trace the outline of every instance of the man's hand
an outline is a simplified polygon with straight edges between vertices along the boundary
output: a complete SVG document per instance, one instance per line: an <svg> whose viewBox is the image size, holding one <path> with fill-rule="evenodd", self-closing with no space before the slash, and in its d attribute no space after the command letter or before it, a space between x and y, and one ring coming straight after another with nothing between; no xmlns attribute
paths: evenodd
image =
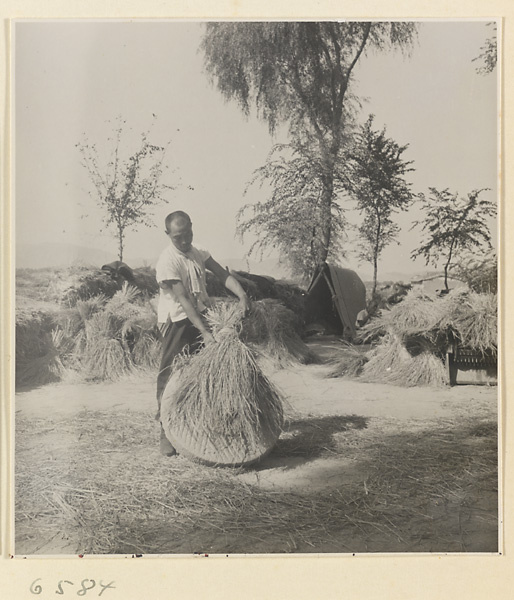
<svg viewBox="0 0 514 600"><path fill-rule="evenodd" d="M250 300L246 294L239 298L239 308L244 316L246 316L249 314L251 306Z"/></svg>
<svg viewBox="0 0 514 600"><path fill-rule="evenodd" d="M213 335L208 331L204 331L206 332L202 332L202 336L204 344L206 345L212 343L216 341Z"/></svg>

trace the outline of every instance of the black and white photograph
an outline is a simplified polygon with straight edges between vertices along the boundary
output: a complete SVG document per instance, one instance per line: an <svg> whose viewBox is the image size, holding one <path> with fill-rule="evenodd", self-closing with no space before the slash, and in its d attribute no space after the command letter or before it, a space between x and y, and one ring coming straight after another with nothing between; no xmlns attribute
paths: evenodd
<svg viewBox="0 0 514 600"><path fill-rule="evenodd" d="M12 250L14 275L13 516L12 554L18 557L201 555L499 554L502 540L499 418L498 257L501 19L352 20L169 20L17 19L12 26Z"/></svg>

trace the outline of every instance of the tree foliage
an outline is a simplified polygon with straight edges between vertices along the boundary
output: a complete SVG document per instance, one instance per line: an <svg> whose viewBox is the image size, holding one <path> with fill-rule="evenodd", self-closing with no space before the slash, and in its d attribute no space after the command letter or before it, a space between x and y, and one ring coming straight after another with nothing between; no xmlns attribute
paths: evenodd
<svg viewBox="0 0 514 600"><path fill-rule="evenodd" d="M170 186L161 184L161 178L166 167L164 161L167 147L153 145L147 140L148 133L142 133L139 148L127 158L123 157L122 135L124 130L122 124L117 124L114 133L114 145L111 155L106 164L102 164L96 145L85 139L76 145L81 155L81 163L88 173L93 187L91 195L104 213L104 225L114 231L118 244L118 257L121 262L123 258L127 228L135 230L141 225L152 226L150 219L152 207L163 200L162 193L165 189L174 189Z"/></svg>
<svg viewBox="0 0 514 600"><path fill-rule="evenodd" d="M267 201L244 205L238 214L238 232L242 237L251 232L257 233L257 239L250 248L249 254L256 253L263 254L266 249L278 249L282 260L291 268L292 274L308 281L319 261L319 257L322 252L320 246L320 234L323 224L323 215L321 205L321 197L323 187L320 164L313 159L307 158L300 152L286 145L275 145L264 166L256 170L246 189L254 185L270 189ZM327 256L335 263L343 254L343 242L346 222L343 211L339 204L333 202L331 215L332 229L332 242ZM343 192L344 186L341 177L335 177L336 192Z"/></svg>
<svg viewBox="0 0 514 600"><path fill-rule="evenodd" d="M493 31L492 35L486 39L484 45L480 48L481 52L477 57L473 59L473 62L479 61L481 65L476 68L477 73L482 74L487 74L492 72L496 68L497 62L497 27L495 23L491 22L486 24L486 26L491 27Z"/></svg>
<svg viewBox="0 0 514 600"><path fill-rule="evenodd" d="M315 157L317 163L315 184L319 186L316 262L327 260L333 239L334 221L338 166L353 118L356 105L350 90L354 69L360 58L370 49L381 51L395 47L406 50L410 48L416 36L416 24L406 22L351 22L285 22L207 23L202 45L207 73L226 99L236 101L247 116L254 106L258 116L267 122L271 133L281 124L287 124L291 142L298 154L309 148L309 154L304 154L304 159Z"/></svg>
<svg viewBox="0 0 514 600"><path fill-rule="evenodd" d="M498 262L496 253L493 251L482 257L478 257L471 255L463 257L459 262L452 270L453 276L462 281L466 282L470 289L478 293L497 293L498 287Z"/></svg>
<svg viewBox="0 0 514 600"><path fill-rule="evenodd" d="M360 257L373 265L374 272L372 296L376 289L379 257L385 248L396 239L399 229L393 220L394 213L408 208L413 198L409 184L405 179L407 172L415 170L410 167L413 161L406 161L401 157L409 145L401 146L386 136L386 127L379 131L373 129L374 116L370 115L368 119L356 136L352 147L348 154L348 173L350 194L356 200L358 209L364 216L363 222L359 228L360 242Z"/></svg>
<svg viewBox="0 0 514 600"><path fill-rule="evenodd" d="M431 197L420 195L425 215L423 220L414 222L413 227L420 227L424 237L421 246L412 252L412 257L423 256L427 265L431 262L435 267L444 259L444 268L445 286L448 291L448 272L456 258L466 252L479 250L485 247L491 249L491 236L486 218L496 215L496 204L490 201L481 199L480 194L486 190L474 190L465 197L459 197L457 193L453 194L447 189L440 191L434 188L430 188Z"/></svg>

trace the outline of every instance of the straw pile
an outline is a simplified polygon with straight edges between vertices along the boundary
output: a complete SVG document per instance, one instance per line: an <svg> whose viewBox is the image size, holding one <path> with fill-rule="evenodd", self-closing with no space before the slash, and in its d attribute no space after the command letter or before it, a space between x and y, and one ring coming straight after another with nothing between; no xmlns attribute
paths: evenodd
<svg viewBox="0 0 514 600"><path fill-rule="evenodd" d="M20 308L17 313L15 333L16 339L16 382L18 386L31 385L42 385L60 380L64 369L56 343L55 334L53 330L54 324L54 310L50 310L41 303L43 307L34 306L34 310L27 307Z"/></svg>
<svg viewBox="0 0 514 600"><path fill-rule="evenodd" d="M16 269L16 288L17 302L22 297L56 303L68 307L74 306L78 301L90 299L100 295L110 299L117 291L121 290L125 281L124 277L113 277L110 273L92 266L71 266L66 268L22 269ZM154 297L158 292L158 285L155 279L155 270L150 267L140 267L132 270L132 277L130 283L148 297Z"/></svg>
<svg viewBox="0 0 514 600"><path fill-rule="evenodd" d="M409 293L403 302L386 311L382 312L381 316L363 329L362 337L366 339L376 334L384 334L390 330L403 338L420 337L433 342L440 347L453 338L465 345L478 351L490 350L497 348L497 296L493 294L480 294L460 287L441 298L427 295L422 292L414 290Z"/></svg>
<svg viewBox="0 0 514 600"><path fill-rule="evenodd" d="M162 398L161 415L163 427L168 437L179 452L204 463L222 466L240 466L250 464L260 459L272 450L280 434L283 418L282 400L278 392L262 372L257 364L254 352L238 337L242 318L236 306L223 304L217 309L212 309L210 318L216 340L194 355L181 357L175 364L174 371Z"/></svg>
<svg viewBox="0 0 514 600"><path fill-rule="evenodd" d="M155 368L159 365L161 344L157 328L156 309L151 298L157 289L153 270L147 267L133 270L133 284L112 279L108 273L87 267L71 267L67 269L17 270L16 367L16 385L39 385L67 378L93 380L115 380L137 369ZM243 340L253 348L258 350L279 368L290 364L316 362L316 358L300 337L303 325L302 320L276 300L263 300L255 303L249 318L245 320ZM283 297L295 298L298 294L294 286L278 286Z"/></svg>
<svg viewBox="0 0 514 600"><path fill-rule="evenodd" d="M306 294L305 290L301 288L293 282L284 280L276 280L272 277L256 275L243 271L229 271L238 280L249 297L253 301L258 301L267 299L271 299L279 302L296 315L296 325L297 331L300 335L304 332L306 309L305 302ZM207 289L209 296L218 298L230 296L230 294L222 283L207 270Z"/></svg>
<svg viewBox="0 0 514 600"><path fill-rule="evenodd" d="M51 296L52 300L67 307L74 306L78 300L85 300L100 295L111 297L120 289L121 285L110 277L108 273L94 267L82 266L73 266L55 272L48 282L48 292Z"/></svg>
<svg viewBox="0 0 514 600"><path fill-rule="evenodd" d="M159 360L160 345L156 330L156 316L149 303L140 301L138 290L125 282L122 289L106 302L102 310L94 311L84 321L84 326L77 336L75 350L80 356L81 368L85 379L106 380L117 380L125 374L137 368L156 367ZM86 305L82 304L78 309L83 311Z"/></svg>
<svg viewBox="0 0 514 600"><path fill-rule="evenodd" d="M497 325L498 313L498 304L496 294L483 294L458 290L445 297L442 303L444 307L439 323L440 330L449 330L453 339L483 355L491 353L496 357L498 333Z"/></svg>
<svg viewBox="0 0 514 600"><path fill-rule="evenodd" d="M299 333L302 328L302 324L298 317L290 310L282 305L280 301L271 299L252 302L250 313L242 324L241 339L247 343L260 348L261 352L272 362L275 367L283 368L295 363L308 364L319 362L319 358L302 340Z"/></svg>
<svg viewBox="0 0 514 600"><path fill-rule="evenodd" d="M364 359L355 357L346 352L328 376L358 376L364 381L390 383L405 386L425 385L432 386L443 386L449 379L443 362L450 343L457 342L485 356L497 356L497 297L493 294L479 294L463 288L452 291L442 298L427 295L417 290L411 291L401 303L382 313L379 318L373 320L361 331L361 338L365 341L374 340L375 346Z"/></svg>
<svg viewBox="0 0 514 600"><path fill-rule="evenodd" d="M40 385L68 378L91 380L116 380L124 375L138 370L158 367L161 345L157 328L157 317L150 301L136 288L126 283L110 298L102 294L75 302L73 306L65 307L52 303L39 302L28 298L20 298L17 304L16 329L16 385Z"/></svg>
<svg viewBox="0 0 514 600"><path fill-rule="evenodd" d="M123 276L114 276L108 272L100 269L85 267L80 268L72 267L68 269L67 276L61 284L60 300L63 305L73 306L78 300L85 300L102 294L110 299L128 283ZM149 297L155 296L159 289L155 277L155 271L150 267L141 267L132 270L132 276L129 284Z"/></svg>
<svg viewBox="0 0 514 600"><path fill-rule="evenodd" d="M447 378L443 359L432 352L432 347L427 344L424 350L419 351L419 344L414 355L409 352L401 338L393 333L388 333L381 341L369 354L366 362L362 369L361 379L368 382L389 383L409 387L418 385L429 386L440 386L445 385Z"/></svg>
<svg viewBox="0 0 514 600"><path fill-rule="evenodd" d="M428 295L421 291L416 289L409 292L403 301L389 309L381 311L379 317L369 322L363 329L359 337L366 341L375 338L391 331L402 337L422 335L426 338L432 338L434 333L438 331L440 319L443 312L443 299Z"/></svg>
<svg viewBox="0 0 514 600"><path fill-rule="evenodd" d="M364 366L369 360L367 355L348 342L344 341L343 340L342 345L338 352L339 356L337 360L333 362L332 369L328 372L327 377L343 377L354 378L361 375Z"/></svg>

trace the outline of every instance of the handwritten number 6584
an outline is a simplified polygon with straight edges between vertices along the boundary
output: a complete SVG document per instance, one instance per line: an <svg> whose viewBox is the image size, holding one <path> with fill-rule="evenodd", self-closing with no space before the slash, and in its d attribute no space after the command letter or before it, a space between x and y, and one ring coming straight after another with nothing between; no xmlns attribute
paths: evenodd
<svg viewBox="0 0 514 600"><path fill-rule="evenodd" d="M75 594L79 596L85 596L88 591L96 587L96 581L92 579L85 579L81 581L81 588ZM38 582L42 580L40 577L32 582L30 588L30 592L35 595L40 595L43 590L42 586ZM67 580L60 580L58 583L57 590L55 590L55 594L64 595L65 591L61 585L66 584L73 586L74 582ZM101 596L106 589L115 589L113 580L107 584L103 584L101 580L97 585L102 588L98 595Z"/></svg>

